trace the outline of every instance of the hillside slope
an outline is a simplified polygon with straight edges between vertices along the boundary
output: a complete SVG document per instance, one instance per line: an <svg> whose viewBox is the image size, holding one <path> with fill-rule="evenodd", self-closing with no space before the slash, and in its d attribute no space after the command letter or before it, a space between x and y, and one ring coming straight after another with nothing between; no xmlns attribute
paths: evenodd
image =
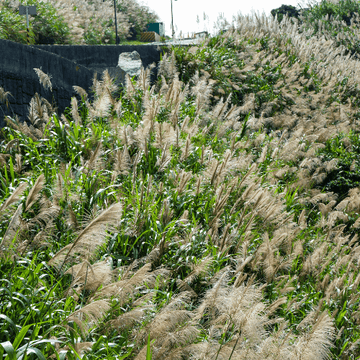
<svg viewBox="0 0 360 360"><path fill-rule="evenodd" d="M9 126L2 131L0 193L1 235L1 295L0 340L5 352L32 352L31 356L75 359L78 353L85 359L315 359L355 359L359 357L359 293L360 163L358 64L335 40L321 38L285 18L280 24L273 18L240 16L236 28L189 49L171 47L160 63L158 83L149 87L149 71L143 72L138 80L127 79L127 85L119 99L111 97L115 89L106 71L101 82L94 78L95 102L90 104L83 89L76 89L83 98L79 104L74 97L65 114L55 114L33 101L33 125L28 127L8 118ZM45 74L38 73L44 85L50 81Z"/></svg>

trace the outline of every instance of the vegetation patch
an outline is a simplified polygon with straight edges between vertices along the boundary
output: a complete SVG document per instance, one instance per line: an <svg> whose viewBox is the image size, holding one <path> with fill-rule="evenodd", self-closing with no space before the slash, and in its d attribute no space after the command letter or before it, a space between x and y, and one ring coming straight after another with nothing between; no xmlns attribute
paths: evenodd
<svg viewBox="0 0 360 360"><path fill-rule="evenodd" d="M35 94L30 104L28 120L6 116L7 126L0 131L0 354L6 359L165 359L356 359L360 357L359 338L359 233L360 223L358 82L357 61L348 56L334 39L325 42L285 16L280 23L274 18L240 17L237 26L194 47L185 48L169 47L160 62L156 84L150 86L150 69L143 69L138 79L127 77L125 86L119 90L105 70L101 80L93 79L94 102L90 103L86 92L79 86L64 114L58 114L47 100ZM36 68L42 85L51 86L48 75ZM5 102L8 93L0 87L1 100Z"/></svg>

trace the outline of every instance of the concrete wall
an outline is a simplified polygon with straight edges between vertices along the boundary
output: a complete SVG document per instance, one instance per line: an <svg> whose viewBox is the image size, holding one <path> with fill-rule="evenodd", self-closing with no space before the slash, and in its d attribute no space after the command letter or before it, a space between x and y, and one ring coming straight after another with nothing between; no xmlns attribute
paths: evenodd
<svg viewBox="0 0 360 360"><path fill-rule="evenodd" d="M139 53L144 68L146 68L153 63L157 65L160 60L160 54L161 50L159 46L151 45L90 45L92 46L82 45L32 45L33 47L53 53L70 60L91 70L98 73L98 80L104 70L107 69L112 78L118 79L120 80L115 82L119 85L121 83L120 78L120 73L117 67L119 55L125 52L131 52L136 51ZM153 83L157 76L157 69L154 67L152 79Z"/></svg>
<svg viewBox="0 0 360 360"><path fill-rule="evenodd" d="M108 45L102 46L60 45L33 45L29 46L6 40L0 39L0 86L13 95L8 97L9 108L6 107L5 103L0 101L0 129L5 125L4 119L5 115L13 116L17 114L22 122L27 120L29 102L36 92L41 96L47 99L50 103L54 102L57 106L59 115L64 112L65 108L70 106L70 100L72 96L81 97L73 90L72 85L80 86L88 92L90 102L94 99L91 89L94 72L98 72L98 80L102 79L102 73L107 67L111 76L114 76L120 53L138 51L140 55L145 68L153 62L158 63L160 59L160 49L156 46L147 45L135 46L126 46ZM40 84L38 77L34 69L39 68L51 77L53 91L47 90ZM156 68L152 78L153 82L157 75Z"/></svg>

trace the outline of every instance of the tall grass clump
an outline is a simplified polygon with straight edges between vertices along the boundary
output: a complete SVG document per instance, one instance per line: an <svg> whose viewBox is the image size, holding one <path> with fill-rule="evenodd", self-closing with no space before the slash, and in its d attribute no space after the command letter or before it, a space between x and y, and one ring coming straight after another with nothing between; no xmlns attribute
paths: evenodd
<svg viewBox="0 0 360 360"><path fill-rule="evenodd" d="M284 5L280 8L271 11L277 18L280 23L283 18L284 9L291 18L292 23L297 22L300 32L309 31L309 38L313 36L327 40L331 39L335 41L336 45L346 47L346 54L349 53L358 59L360 50L359 45L359 14L360 6L358 1L352 0L326 0L316 1L312 0L306 4L304 9L299 3L300 9L295 9L294 7Z"/></svg>
<svg viewBox="0 0 360 360"><path fill-rule="evenodd" d="M47 101L36 94L30 104L28 120L6 116L7 125L1 132L0 155L0 307L0 353L10 358L45 359L269 359L357 359L360 355L359 243L360 211L358 83L360 79L356 61L332 40L322 41L304 31L286 17L280 23L273 17L239 15L238 23L228 31L191 48L169 47L159 64L156 84L150 84L150 69L143 70L138 78L127 77L125 86L119 90L105 69L101 80L93 79L94 102L90 103L84 89L74 86L79 98L73 97L64 114L58 114ZM42 80L47 77L40 69L34 69ZM3 102L7 90L1 88Z"/></svg>
<svg viewBox="0 0 360 360"><path fill-rule="evenodd" d="M29 17L29 36L31 45L38 43L40 36L51 39L57 44L77 44L81 45L110 44L116 44L114 24L114 3L109 0L99 0L93 1L83 0L75 1L63 0L59 1L49 0L42 1L26 0L0 0L0 38L22 43L27 43L27 35L26 20L24 16L19 15L19 5L36 5L38 15ZM147 24L158 21L158 16L145 6L139 4L134 0L119 0L117 4L117 30L119 39L123 42L135 32L140 36L141 32L145 30Z"/></svg>

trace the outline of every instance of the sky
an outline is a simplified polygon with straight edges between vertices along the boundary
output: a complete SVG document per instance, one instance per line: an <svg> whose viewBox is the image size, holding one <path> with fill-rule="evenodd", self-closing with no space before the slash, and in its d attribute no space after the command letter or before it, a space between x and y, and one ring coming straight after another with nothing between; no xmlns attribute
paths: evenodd
<svg viewBox="0 0 360 360"><path fill-rule="evenodd" d="M298 8L298 3L305 7L303 0L248 0L246 1L232 0L173 0L173 13L175 36L179 38L180 30L186 38L188 33L204 31L214 34L214 30L213 26L221 12L230 24L233 16L240 12L244 15L251 14L252 10L262 12L270 16L270 11L281 6L282 4L294 6ZM164 22L166 35L172 36L171 25L171 0L138 0L137 3L147 6L161 18L160 22ZM204 11L206 15L206 20L204 20ZM197 21L197 15L199 18L199 24Z"/></svg>

